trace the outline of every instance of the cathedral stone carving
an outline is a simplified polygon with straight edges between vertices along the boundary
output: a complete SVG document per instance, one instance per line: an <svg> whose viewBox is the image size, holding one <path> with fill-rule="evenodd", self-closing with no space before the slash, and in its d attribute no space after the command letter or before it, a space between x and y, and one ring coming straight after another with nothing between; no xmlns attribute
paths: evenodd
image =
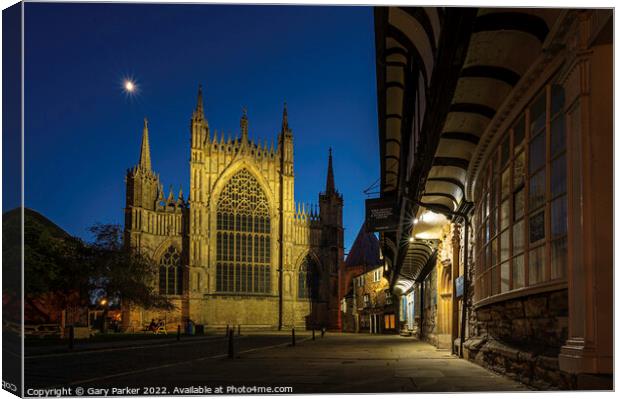
<svg viewBox="0 0 620 399"><path fill-rule="evenodd" d="M126 175L125 239L128 250L143 251L153 257L159 267L157 284L152 288L166 295L175 305L175 309L167 312L142 309L128 304L123 305L123 328L137 330L154 318L163 319L171 330L184 325L190 320L207 328L224 328L230 324L240 324L251 328L318 327L339 328L339 302L337 297L338 277L344 258L342 217L343 197L335 188L331 149L329 153L327 181L324 192L319 194L319 207L296 204L294 196L294 145L285 104L277 145L257 142L249 139L249 119L244 108L240 123L240 135L233 138L211 130L204 112L202 91L199 87L197 104L190 121L190 186L187 200L181 189L176 197L172 189L165 195L160 177L153 169L151 161L148 123L145 118L139 162Z"/></svg>

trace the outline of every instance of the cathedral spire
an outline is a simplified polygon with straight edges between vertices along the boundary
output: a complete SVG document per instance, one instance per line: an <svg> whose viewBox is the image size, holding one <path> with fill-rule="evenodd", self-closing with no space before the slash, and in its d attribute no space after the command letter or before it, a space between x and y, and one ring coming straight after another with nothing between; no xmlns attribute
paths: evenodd
<svg viewBox="0 0 620 399"><path fill-rule="evenodd" d="M325 193L328 195L332 194L336 192L334 178L332 160L332 149L330 146L329 150L328 169L327 176L326 189Z"/></svg>
<svg viewBox="0 0 620 399"><path fill-rule="evenodd" d="M146 170L151 170L151 164L150 149L148 133L148 121L146 117L144 119L143 132L142 143L139 162L139 166Z"/></svg>
<svg viewBox="0 0 620 399"><path fill-rule="evenodd" d="M179 205L183 205L184 201L183 196L183 190L181 185L179 189L179 195L178 193L176 204Z"/></svg>
<svg viewBox="0 0 620 399"><path fill-rule="evenodd" d="M198 89L197 102L196 108L195 110L194 117L198 119L204 119L203 97L202 89L202 85L200 84Z"/></svg>
<svg viewBox="0 0 620 399"><path fill-rule="evenodd" d="M163 201L163 197L164 193L163 185L160 183L158 186L158 194L157 201L159 202Z"/></svg>
<svg viewBox="0 0 620 399"><path fill-rule="evenodd" d="M174 200L173 187L171 184L169 187L169 194L167 200L168 204L174 203Z"/></svg>
<svg viewBox="0 0 620 399"><path fill-rule="evenodd" d="M284 102L283 114L282 121L282 133L290 131L288 123L288 119L287 104L288 103Z"/></svg>
<svg viewBox="0 0 620 399"><path fill-rule="evenodd" d="M248 139L248 125L247 110L244 106L243 109L243 113L242 115L240 124L242 137L241 136L242 143L247 143Z"/></svg>

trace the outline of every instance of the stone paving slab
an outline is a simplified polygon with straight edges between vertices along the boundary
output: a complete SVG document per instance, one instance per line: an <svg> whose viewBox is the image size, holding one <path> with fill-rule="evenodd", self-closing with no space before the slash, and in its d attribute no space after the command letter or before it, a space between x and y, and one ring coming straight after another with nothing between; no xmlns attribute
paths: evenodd
<svg viewBox="0 0 620 399"><path fill-rule="evenodd" d="M496 374L480 366L459 358L443 350L438 350L431 345L408 337L337 334L332 334L324 339L310 340L295 347L282 348L249 354L234 361L256 365L262 370L271 370L274 362L280 366L271 377L278 381L302 381L309 384L305 377L329 377L320 381L324 384L311 392L460 392L485 391L520 391L529 389L522 384ZM304 384L305 389L310 389L309 385Z"/></svg>
<svg viewBox="0 0 620 399"><path fill-rule="evenodd" d="M159 367L142 370L149 362L128 373L115 374L113 378L103 380L99 378L92 386L133 386L137 385L154 386L165 384L183 387L202 385L209 386L292 386L295 393L363 393L517 391L528 390L526 386L452 355L448 352L408 337L360 334L338 334L330 333L323 339L318 338L314 341L300 334L296 346L292 346L282 337L264 337L252 344L254 338L242 338L236 345L240 350L232 360L223 355L212 356L216 352L205 349L205 345L214 345L213 341L196 341L196 347L183 345L159 348L170 362L174 353L179 361L172 367ZM109 352L101 355L107 359L122 358L124 352ZM101 358L97 355L79 359L82 365ZM139 351L132 351L130 355L140 357L148 355ZM45 358L40 361L51 361Z"/></svg>

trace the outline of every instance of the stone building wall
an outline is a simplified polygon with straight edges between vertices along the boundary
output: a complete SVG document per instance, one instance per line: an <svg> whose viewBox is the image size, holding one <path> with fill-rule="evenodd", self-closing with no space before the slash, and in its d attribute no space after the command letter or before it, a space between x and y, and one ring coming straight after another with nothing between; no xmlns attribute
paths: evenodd
<svg viewBox="0 0 620 399"><path fill-rule="evenodd" d="M423 313L421 321L420 337L423 339L436 346L437 344L437 294L437 267L435 267L426 278L423 283L424 288L423 293Z"/></svg>
<svg viewBox="0 0 620 399"><path fill-rule="evenodd" d="M355 298L354 302L356 306L353 313L359 317L359 332L368 332L370 324L370 315L377 315L379 326L379 332L384 332L384 321L383 316L386 314L394 314L396 318L396 305L397 298L392 296L388 300L389 284L388 279L384 276L382 266L369 271L354 278L354 292ZM368 306L365 305L364 298L365 294L369 296ZM378 281L374 281L374 273L379 273L380 277Z"/></svg>
<svg viewBox="0 0 620 399"><path fill-rule="evenodd" d="M148 124L145 119L139 164L127 171L126 180L125 238L127 246L150 255L158 264L166 248L172 245L181 255L180 264L173 266L182 270L182 283L175 293L165 292L174 303L176 309L166 312L147 312L136 307L125 306L122 326L126 329L138 328L153 315L159 315L175 324L184 324L188 321L218 329L231 324L242 324L250 328L307 327L309 319L339 329L339 273L344 263L344 241L342 223L343 197L336 189L330 149L326 189L319 196L319 207L296 203L294 195L294 150L292 130L288 126L287 109L283 109L282 126L276 147L249 138L247 113L243 114L240 122L241 136L224 138L224 133L211 132L204 113L201 88L199 89L197 105L191 120L190 177L189 197L185 200L181 189L176 199L172 191L164 200L163 187L151 164ZM317 275L318 294L311 300L299 286L310 273ZM253 228L238 216L242 214L256 217ZM310 270L301 270L307 257L316 265ZM237 216L234 229L230 223L222 215ZM221 283L233 281L237 288L218 286L218 278ZM261 271L248 278L249 272L260 267ZM218 259L218 253L228 254L227 259ZM234 250L232 236L235 231L236 235ZM263 227L257 231L259 218Z"/></svg>
<svg viewBox="0 0 620 399"><path fill-rule="evenodd" d="M557 388L570 389L574 383L569 375L559 370L558 355L568 335L568 303L567 290L563 289L558 291L543 293L512 299L478 308L473 311L470 318L469 337L464 344L464 357L478 364L534 387L541 389Z"/></svg>

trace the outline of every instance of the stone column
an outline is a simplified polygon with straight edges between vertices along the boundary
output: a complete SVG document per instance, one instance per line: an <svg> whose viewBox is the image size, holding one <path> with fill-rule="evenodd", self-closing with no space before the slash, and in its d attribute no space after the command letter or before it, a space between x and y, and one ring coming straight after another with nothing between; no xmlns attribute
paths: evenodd
<svg viewBox="0 0 620 399"><path fill-rule="evenodd" d="M564 86L566 97L566 114L569 164L568 177L568 264L567 271L569 314L569 325L568 338L559 355L560 369L573 374L609 374L613 372L613 222L612 218L613 200L613 129L612 120L613 88L613 50L611 40L596 38L606 20L601 21L603 10L580 12L573 37L569 41L569 59L560 83ZM583 386L578 378L577 386Z"/></svg>
<svg viewBox="0 0 620 399"><path fill-rule="evenodd" d="M459 334L459 299L457 298L456 287L456 280L459 276L460 266L460 254L461 232L460 226L456 224L452 224L452 298L452 308L451 343L451 348L453 349L455 344L454 343Z"/></svg>

